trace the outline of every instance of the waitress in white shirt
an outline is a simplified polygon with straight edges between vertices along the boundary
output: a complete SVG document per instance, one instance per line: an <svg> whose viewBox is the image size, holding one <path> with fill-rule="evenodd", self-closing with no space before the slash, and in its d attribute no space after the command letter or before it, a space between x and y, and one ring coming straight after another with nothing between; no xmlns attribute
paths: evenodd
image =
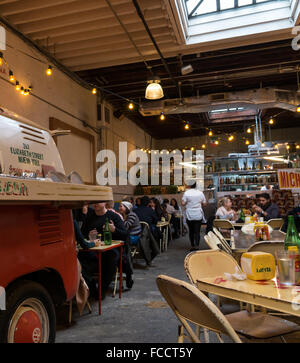
<svg viewBox="0 0 300 363"><path fill-rule="evenodd" d="M203 193L196 189L197 183L195 182L184 194L182 200L182 205L186 207L186 216L187 222L189 229L189 235L191 246L192 246L191 251L198 250L200 243L200 233L202 221L205 219L202 207L206 205L206 199Z"/></svg>

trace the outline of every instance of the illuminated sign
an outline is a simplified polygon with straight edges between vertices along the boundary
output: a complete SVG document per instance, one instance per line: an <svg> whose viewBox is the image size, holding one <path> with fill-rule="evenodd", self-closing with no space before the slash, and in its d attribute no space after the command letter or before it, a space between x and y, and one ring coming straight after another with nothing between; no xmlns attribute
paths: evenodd
<svg viewBox="0 0 300 363"><path fill-rule="evenodd" d="M278 175L279 185L280 189L300 189L300 169L284 169L282 170L278 170Z"/></svg>

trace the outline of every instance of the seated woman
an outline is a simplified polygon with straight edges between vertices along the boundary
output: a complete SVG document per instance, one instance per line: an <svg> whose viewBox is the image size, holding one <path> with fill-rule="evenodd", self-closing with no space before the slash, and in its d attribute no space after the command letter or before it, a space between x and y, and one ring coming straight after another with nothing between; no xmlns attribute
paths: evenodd
<svg viewBox="0 0 300 363"><path fill-rule="evenodd" d="M133 206L130 202L124 201L120 203L119 210L124 220L124 223L125 227L129 233L129 236L139 236L141 232L142 228L141 227L139 218L138 218L137 214L132 211Z"/></svg>
<svg viewBox="0 0 300 363"><path fill-rule="evenodd" d="M216 218L221 219L227 219L231 221L236 221L237 219L237 213L232 208L232 202L230 198L226 197L222 198L221 198L218 203L218 208L216 214Z"/></svg>

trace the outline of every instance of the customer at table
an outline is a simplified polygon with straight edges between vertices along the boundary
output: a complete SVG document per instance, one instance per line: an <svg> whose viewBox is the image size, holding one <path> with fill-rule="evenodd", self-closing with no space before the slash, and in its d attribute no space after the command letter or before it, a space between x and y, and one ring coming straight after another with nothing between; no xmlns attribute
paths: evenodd
<svg viewBox="0 0 300 363"><path fill-rule="evenodd" d="M170 222L172 226L173 224L174 232L175 232L174 239L179 238L180 220L175 216L178 214L178 210L175 209L174 206L171 205L168 199L164 199L163 203L165 204L167 208L167 213L172 216L171 217Z"/></svg>
<svg viewBox="0 0 300 363"><path fill-rule="evenodd" d="M202 191L197 190L197 184L195 181L188 189L184 194L182 200L182 205L186 207L186 213L187 223L189 230L189 235L191 246L191 251L198 249L200 244L200 233L202 221L205 221L204 213L202 207L206 205L206 199Z"/></svg>
<svg viewBox="0 0 300 363"><path fill-rule="evenodd" d="M133 211L138 215L140 221L145 222L149 225L151 232L156 239L159 240L160 236L160 232L156 225L159 219L154 211L150 206L150 198L146 196L143 196L141 200L141 206L140 206Z"/></svg>
<svg viewBox="0 0 300 363"><path fill-rule="evenodd" d="M128 233L122 220L115 212L106 209L106 203L98 203L93 205L93 209L89 209L85 218L82 228L81 228L83 236L88 239L90 234L97 233L102 234L107 219L108 219L110 231L112 232L112 239L126 241ZM107 290L111 282L116 271L116 267L118 266L120 257L119 250L113 249L102 254L101 267L101 277L102 297L104 298ZM98 269L98 260L95 254L93 259L91 254L83 251L80 255L80 261L87 269L90 275L94 274ZM127 268L129 271L129 265L125 258L123 266L124 273L127 273ZM124 255L125 253L125 247L124 250Z"/></svg>
<svg viewBox="0 0 300 363"><path fill-rule="evenodd" d="M130 202L124 201L122 201L119 206L119 210L124 220L124 224L130 236L139 236L141 232L142 228L141 227L139 218L136 213L132 211L133 206Z"/></svg>
<svg viewBox="0 0 300 363"><path fill-rule="evenodd" d="M221 198L218 203L218 208L216 212L216 218L221 219L227 219L231 221L236 221L237 219L237 213L232 208L232 202L230 198L226 197L222 198Z"/></svg>
<svg viewBox="0 0 300 363"><path fill-rule="evenodd" d="M263 217L265 221L267 221L271 219L278 218L280 214L279 211L277 204L273 203L272 203L270 195L267 193L259 194L257 206L255 203L252 207L252 212L257 213L258 217Z"/></svg>

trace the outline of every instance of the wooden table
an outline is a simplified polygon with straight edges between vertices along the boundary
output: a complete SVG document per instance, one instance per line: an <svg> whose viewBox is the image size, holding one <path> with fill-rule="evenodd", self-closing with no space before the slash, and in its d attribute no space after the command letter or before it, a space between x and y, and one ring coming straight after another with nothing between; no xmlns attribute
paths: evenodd
<svg viewBox="0 0 300 363"><path fill-rule="evenodd" d="M101 285L101 257L102 253L103 253L116 248L120 248L120 260L119 271L120 275L119 290L119 297L121 300L122 294L122 262L123 248L124 242L122 241L113 241L111 245L101 245L100 247L96 247L84 250L82 249L79 251L86 252L96 252L98 257L98 264L99 268L98 277L98 283L99 303L98 301L99 307L99 315L101 315L101 300L102 296Z"/></svg>
<svg viewBox="0 0 300 363"><path fill-rule="evenodd" d="M247 303L254 305L300 317L300 286L286 287L278 284L277 280L275 279L268 281L254 281L250 280L238 281L230 281L221 276L215 276L213 277L206 277L202 278L197 281L197 286L200 290L230 299Z"/></svg>
<svg viewBox="0 0 300 363"><path fill-rule="evenodd" d="M247 251L249 247L255 243L255 237L256 236L243 233L241 230L234 230L233 232L235 247L234 245L233 251L237 253L242 253ZM268 242L283 242L285 238L285 234L282 232L277 230L273 230L270 235L270 241L265 241Z"/></svg>

